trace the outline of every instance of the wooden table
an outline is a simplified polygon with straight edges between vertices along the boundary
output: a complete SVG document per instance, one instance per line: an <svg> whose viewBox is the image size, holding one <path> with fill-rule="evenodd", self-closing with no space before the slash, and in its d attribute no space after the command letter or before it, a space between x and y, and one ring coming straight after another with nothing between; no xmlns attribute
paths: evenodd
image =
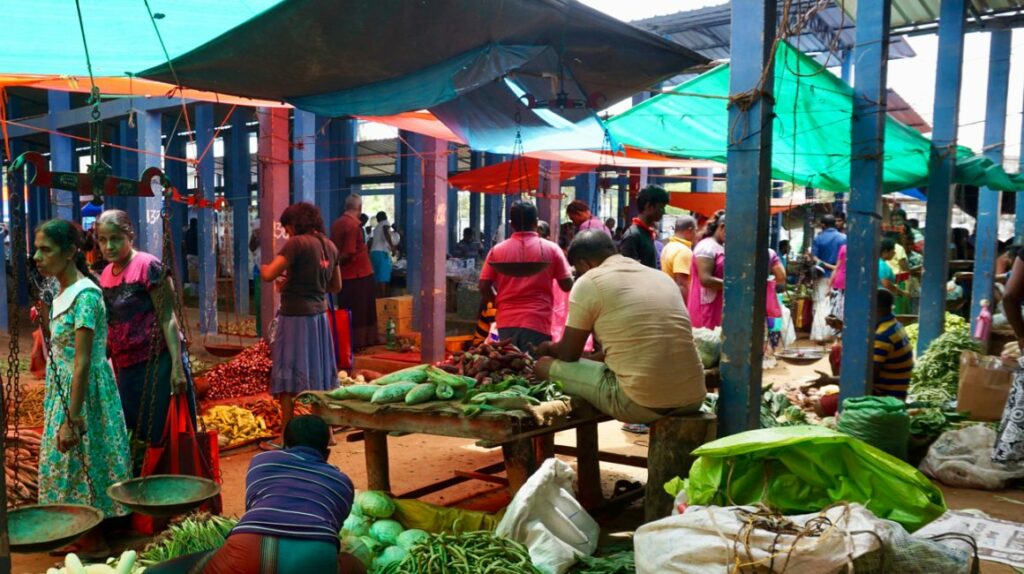
<svg viewBox="0 0 1024 574"><path fill-rule="evenodd" d="M480 447L502 447L509 492L514 495L536 469L539 461L554 455L554 433L575 428L577 435L577 448L579 499L585 507L599 506L603 499L601 494L597 423L611 419L587 403L574 401L574 410L570 415L557 419L549 426L540 427L531 419L511 417L479 417L469 418L446 412L411 411L393 411L369 414L342 408L333 408L317 403L311 405L313 412L331 425L355 427L364 431L366 469L369 489L391 492L387 438L390 432L428 434L432 435L475 439Z"/></svg>

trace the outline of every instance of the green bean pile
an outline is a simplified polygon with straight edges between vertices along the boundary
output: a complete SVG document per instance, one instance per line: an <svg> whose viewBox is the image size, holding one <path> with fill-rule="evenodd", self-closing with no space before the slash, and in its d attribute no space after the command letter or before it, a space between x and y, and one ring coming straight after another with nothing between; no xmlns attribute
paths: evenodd
<svg viewBox="0 0 1024 574"><path fill-rule="evenodd" d="M375 572L379 574L542 574L533 565L526 547L521 544L488 531L477 531L457 534L432 534L409 549L409 554L404 560L390 563Z"/></svg>

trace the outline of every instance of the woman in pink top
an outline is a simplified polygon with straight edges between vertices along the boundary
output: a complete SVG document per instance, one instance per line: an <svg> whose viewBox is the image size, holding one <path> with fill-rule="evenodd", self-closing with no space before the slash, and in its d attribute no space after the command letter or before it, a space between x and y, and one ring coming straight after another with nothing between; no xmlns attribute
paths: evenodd
<svg viewBox="0 0 1024 574"><path fill-rule="evenodd" d="M847 259L847 245L841 246L837 257L836 266L831 278L831 292L832 306L830 314L842 319L844 314L845 294Z"/></svg>
<svg viewBox="0 0 1024 574"><path fill-rule="evenodd" d="M724 268L725 214L724 210L720 210L708 221L703 238L694 248L691 266L691 277L696 277L698 281L691 281L687 304L693 328L703 327L711 329L721 325L723 308Z"/></svg>

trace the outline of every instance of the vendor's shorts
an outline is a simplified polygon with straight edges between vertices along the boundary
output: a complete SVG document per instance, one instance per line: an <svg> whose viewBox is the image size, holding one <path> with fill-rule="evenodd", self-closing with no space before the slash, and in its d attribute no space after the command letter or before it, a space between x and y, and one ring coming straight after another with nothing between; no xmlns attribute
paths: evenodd
<svg viewBox="0 0 1024 574"><path fill-rule="evenodd" d="M511 340L514 345L522 351L527 352L531 351L533 347L537 346L544 342L550 342L552 339L550 333L543 333L526 328L514 327L508 327L504 328L500 327L500 318L499 320L498 335L501 340Z"/></svg>
<svg viewBox="0 0 1024 574"><path fill-rule="evenodd" d="M673 409L653 409L637 404L623 392L614 373L603 363L584 359L575 362L553 361L550 372L551 379L561 382L565 393L582 398L604 413L620 421L627 423L649 423L665 416L695 413L699 411L701 403L683 406Z"/></svg>
<svg viewBox="0 0 1024 574"><path fill-rule="evenodd" d="M373 270L376 283L390 283L391 279L393 265L390 253L386 251L370 251L369 254Z"/></svg>
<svg viewBox="0 0 1024 574"><path fill-rule="evenodd" d="M154 574L286 574L305 572L355 574L362 574L364 570L357 560L346 554L339 555L336 545L325 542L239 533L231 535L219 550L192 554L147 568L147 572Z"/></svg>

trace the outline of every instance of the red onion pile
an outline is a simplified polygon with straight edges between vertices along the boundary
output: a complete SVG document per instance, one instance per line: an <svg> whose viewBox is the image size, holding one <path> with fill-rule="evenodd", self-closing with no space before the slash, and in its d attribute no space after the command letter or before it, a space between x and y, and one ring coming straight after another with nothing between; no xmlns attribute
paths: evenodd
<svg viewBox="0 0 1024 574"><path fill-rule="evenodd" d="M269 346L263 339L247 348L231 360L213 367L206 375L209 391L206 396L206 400L216 400L228 398L247 396L266 392L269 387L272 366L271 351Z"/></svg>
<svg viewBox="0 0 1024 574"><path fill-rule="evenodd" d="M534 362L531 357L519 349L509 341L503 341L496 343L483 343L464 352L455 353L446 363L441 365L443 369L458 374L473 377L482 385L486 385L498 382L507 376L531 376Z"/></svg>

